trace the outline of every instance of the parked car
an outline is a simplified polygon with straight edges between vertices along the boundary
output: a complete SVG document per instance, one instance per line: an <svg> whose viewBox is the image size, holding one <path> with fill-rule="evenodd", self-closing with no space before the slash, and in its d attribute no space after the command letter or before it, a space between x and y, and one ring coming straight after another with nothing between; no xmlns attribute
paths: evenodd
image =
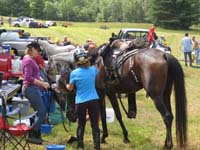
<svg viewBox="0 0 200 150"><path fill-rule="evenodd" d="M16 27L20 27L24 26L28 27L30 23L31 22L35 22L35 19L33 18L23 17L19 17L21 18L18 18L12 22L12 26Z"/></svg>
<svg viewBox="0 0 200 150"><path fill-rule="evenodd" d="M39 22L35 22L37 21L33 22L30 22L28 27L31 28L48 28L48 26Z"/></svg>
<svg viewBox="0 0 200 150"><path fill-rule="evenodd" d="M45 24L47 26L57 26L57 23L54 21L46 21Z"/></svg>

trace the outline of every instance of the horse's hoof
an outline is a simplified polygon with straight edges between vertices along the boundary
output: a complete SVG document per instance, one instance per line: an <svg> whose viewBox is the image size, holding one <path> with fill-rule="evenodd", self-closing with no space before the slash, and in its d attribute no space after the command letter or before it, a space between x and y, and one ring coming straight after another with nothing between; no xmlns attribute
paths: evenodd
<svg viewBox="0 0 200 150"><path fill-rule="evenodd" d="M171 150L173 148L173 144L174 143L170 142L165 141L164 149L167 150Z"/></svg>
<svg viewBox="0 0 200 150"><path fill-rule="evenodd" d="M105 139L102 139L101 142L102 144L106 144L106 143Z"/></svg>
<svg viewBox="0 0 200 150"><path fill-rule="evenodd" d="M166 145L162 148L165 150L170 150L174 147L172 145L168 146Z"/></svg>
<svg viewBox="0 0 200 150"><path fill-rule="evenodd" d="M123 141L123 143L128 144L126 143L130 143L130 140L127 138L126 137Z"/></svg>
<svg viewBox="0 0 200 150"><path fill-rule="evenodd" d="M71 136L69 140L67 142L68 144L72 144L74 142L79 140L75 137Z"/></svg>
<svg viewBox="0 0 200 150"><path fill-rule="evenodd" d="M135 120L136 116L136 112L134 111L129 111L127 115L127 117L131 119L134 118Z"/></svg>

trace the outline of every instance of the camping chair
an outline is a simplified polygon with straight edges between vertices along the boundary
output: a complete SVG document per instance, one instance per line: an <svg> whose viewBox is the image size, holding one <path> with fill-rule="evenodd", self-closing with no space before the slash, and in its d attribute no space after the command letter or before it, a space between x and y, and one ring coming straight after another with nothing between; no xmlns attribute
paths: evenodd
<svg viewBox="0 0 200 150"><path fill-rule="evenodd" d="M15 150L23 150L30 149L29 142L28 144L27 137L29 132L31 131L32 127L33 126L29 126L24 123L21 123L21 121L17 124L13 126L10 126L8 122L8 118L14 118L10 116L17 113L19 113L19 120L21 120L20 108L17 108L11 112L7 113L6 110L6 103L4 97L5 96L0 95L0 97L2 101L2 112L0 115L0 148L4 148L2 149L5 150L9 147L10 148L12 144L12 149ZM32 121L32 123L37 112L34 112L34 113L26 117L25 119L29 118Z"/></svg>

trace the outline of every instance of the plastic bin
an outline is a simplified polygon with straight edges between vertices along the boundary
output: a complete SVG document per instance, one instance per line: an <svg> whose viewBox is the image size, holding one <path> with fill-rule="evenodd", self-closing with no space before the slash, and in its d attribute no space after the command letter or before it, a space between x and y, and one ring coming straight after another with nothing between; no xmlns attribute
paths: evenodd
<svg viewBox="0 0 200 150"><path fill-rule="evenodd" d="M50 134L52 132L52 128L53 126L49 124L42 124L41 127L41 133L46 134Z"/></svg>
<svg viewBox="0 0 200 150"><path fill-rule="evenodd" d="M13 110L18 107L20 108L20 113L23 115L28 115L29 113L30 105L30 101L29 103L28 99L23 99L20 97L13 97L12 102Z"/></svg>
<svg viewBox="0 0 200 150"><path fill-rule="evenodd" d="M53 144L51 145L46 145L46 150L65 150L66 146L65 145L61 145Z"/></svg>
<svg viewBox="0 0 200 150"><path fill-rule="evenodd" d="M106 108L106 122L109 123L114 122L114 117L115 117L113 108Z"/></svg>

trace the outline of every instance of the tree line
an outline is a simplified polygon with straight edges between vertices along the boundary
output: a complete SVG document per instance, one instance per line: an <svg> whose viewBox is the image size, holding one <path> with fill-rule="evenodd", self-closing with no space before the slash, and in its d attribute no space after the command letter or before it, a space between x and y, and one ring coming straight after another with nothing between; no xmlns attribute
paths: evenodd
<svg viewBox="0 0 200 150"><path fill-rule="evenodd" d="M157 24L162 27L169 28L188 29L192 25L200 23L200 0L120 0L57 0L0 0L0 15L7 16L25 16L32 17L36 19L53 20L71 21L78 22L130 22L141 23L146 22L153 23Z"/></svg>

